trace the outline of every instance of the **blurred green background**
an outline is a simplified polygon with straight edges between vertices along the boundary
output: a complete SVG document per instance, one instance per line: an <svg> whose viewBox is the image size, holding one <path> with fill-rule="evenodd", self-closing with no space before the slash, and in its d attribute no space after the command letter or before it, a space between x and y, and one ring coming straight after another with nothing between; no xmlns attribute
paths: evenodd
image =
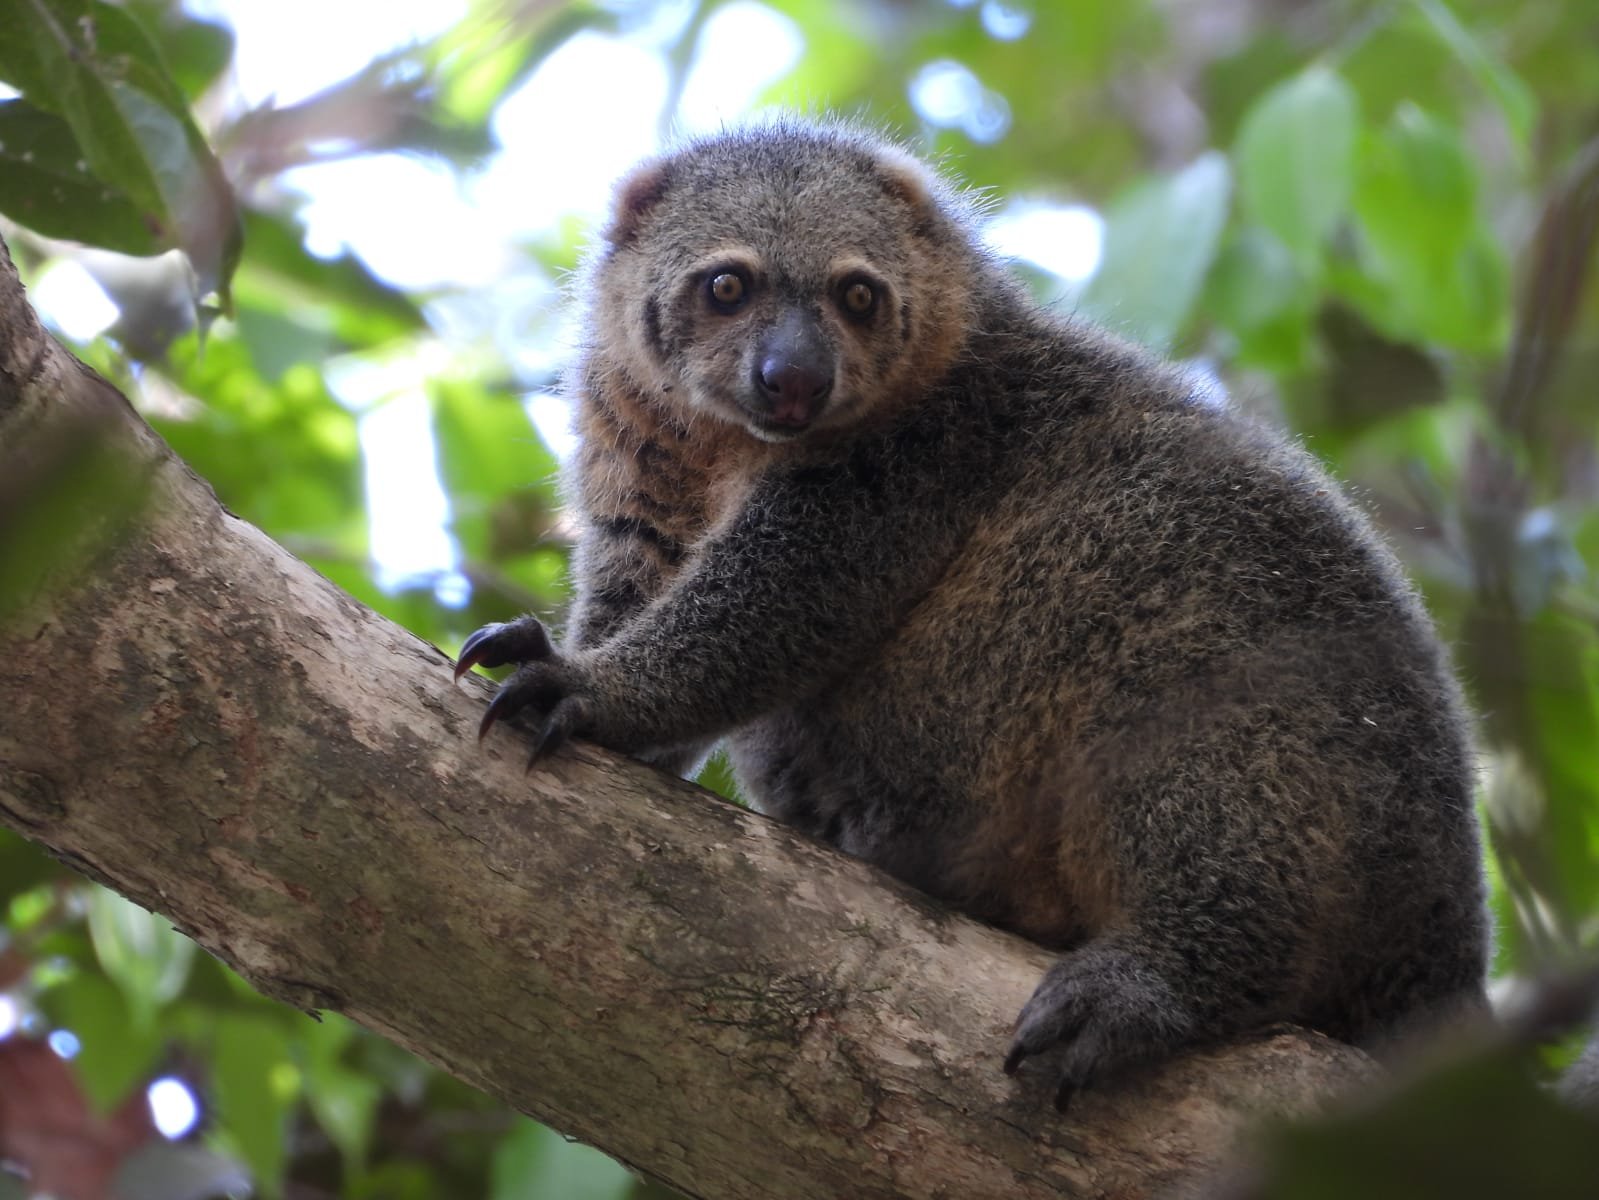
<svg viewBox="0 0 1599 1200"><path fill-rule="evenodd" d="M853 114L896 132L991 198L994 240L1047 302L1182 359L1240 404L1300 435L1374 514L1423 587L1481 717L1482 785L1499 930L1495 996L1512 1002L1538 974L1577 963L1595 940L1599 882L1599 388L1594 385L1599 306L1591 283L1599 218L1599 6L1562 0L1191 0L753 0L392 2L0 0L0 225L41 312L73 349L118 385L228 505L367 603L447 649L480 624L526 610L559 617L569 548L554 476L570 441L555 381L573 338L563 287L619 170L666 139L772 106ZM62 1105L78 1175L55 1187L64 1198L195 1199L251 1187L266 1197L606 1199L657 1194L596 1152L570 1144L333 1016L321 1025L259 997L157 919L75 877L10 833L0 834L0 1158L18 1156L19 1088ZM1549 1128L1521 1068L1504 1087L1482 1085L1479 1142L1528 1145L1501 1103ZM1353 1195L1325 1169L1281 1195ZM0 1171L0 1200L29 1193Z"/></svg>

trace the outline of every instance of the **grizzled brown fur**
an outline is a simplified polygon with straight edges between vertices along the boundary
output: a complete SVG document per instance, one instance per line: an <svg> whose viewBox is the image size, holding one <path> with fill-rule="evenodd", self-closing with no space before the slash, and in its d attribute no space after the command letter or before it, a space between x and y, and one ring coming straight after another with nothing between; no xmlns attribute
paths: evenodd
<svg viewBox="0 0 1599 1200"><path fill-rule="evenodd" d="M582 433L574 495L584 526L569 640L556 651L532 617L485 629L467 643L462 664L522 662L484 720L529 708L549 745L574 734L684 770L720 739L756 806L965 910L1064 952L1020 1016L1006 1069L1060 1042L1061 1094L1181 1047L1285 1019L1375 1047L1416 1026L1480 1007L1488 939L1466 724L1456 689L1423 610L1388 552L1307 454L1201 394L1181 373L1088 326L1038 310L981 247L969 204L904 152L848 128L779 122L704 139L640 168L620 186L614 217L583 281L590 341L571 379Z"/></svg>

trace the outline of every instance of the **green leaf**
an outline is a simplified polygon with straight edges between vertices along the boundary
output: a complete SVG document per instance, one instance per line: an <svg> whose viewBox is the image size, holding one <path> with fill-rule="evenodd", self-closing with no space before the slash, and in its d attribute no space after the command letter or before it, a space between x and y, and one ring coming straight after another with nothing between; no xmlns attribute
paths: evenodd
<svg viewBox="0 0 1599 1200"><path fill-rule="evenodd" d="M426 323L416 303L372 274L359 259L347 253L328 260L311 255L304 245L305 231L290 219L252 211L245 216L245 228L250 252L237 280L241 306L248 304L261 311L275 306L281 315L305 322L313 321L338 338L342 348L369 348L426 330Z"/></svg>
<svg viewBox="0 0 1599 1200"><path fill-rule="evenodd" d="M165 247L145 220L144 211L125 193L89 173L70 127L61 119L22 100L0 101L0 209L19 223L45 236L82 241L132 255L154 255Z"/></svg>
<svg viewBox="0 0 1599 1200"><path fill-rule="evenodd" d="M427 1165L416 1161L400 1160L380 1164L351 1181L344 1194L350 1200L440 1200L440 1192L433 1170Z"/></svg>
<svg viewBox="0 0 1599 1200"><path fill-rule="evenodd" d="M228 283L241 247L235 202L225 176L188 111L185 98L164 67L159 51L131 13L99 0L0 0L0 26L15 35L0 40L0 79L16 86L33 107L53 113L71 129L74 161L82 159L89 175L113 192L127 197L158 248L183 248L196 270L201 295L216 289L228 303ZM93 227L72 235L93 242Z"/></svg>
<svg viewBox="0 0 1599 1200"><path fill-rule="evenodd" d="M74 1033L81 1047L73 1061L74 1072L96 1110L106 1113L122 1102L133 1088L143 1083L156 1066L164 1045L163 1035L155 1023L134 1021L123 995L107 978L84 970L49 991L47 1008L59 1025Z"/></svg>
<svg viewBox="0 0 1599 1200"><path fill-rule="evenodd" d="M1232 338L1230 359L1238 366L1288 372L1301 370L1312 354L1311 321L1318 295L1310 279L1276 237L1257 225L1247 225L1220 251L1207 279L1199 309Z"/></svg>
<svg viewBox="0 0 1599 1200"><path fill-rule="evenodd" d="M1563 901L1569 916L1591 913L1599 902L1599 871L1595 870L1594 851L1599 845L1599 780L1594 771L1594 750L1599 744L1599 640L1592 625L1546 609L1528 625L1526 645L1529 680L1528 713L1535 736L1534 765L1542 782L1548 808L1543 833L1564 888Z"/></svg>
<svg viewBox="0 0 1599 1200"><path fill-rule="evenodd" d="M1217 257L1207 282L1203 311L1233 333L1243 336L1287 314L1297 314L1303 319L1314 308L1315 292L1280 241L1260 227L1246 227L1226 245Z"/></svg>
<svg viewBox="0 0 1599 1200"><path fill-rule="evenodd" d="M1107 210L1103 260L1082 297L1084 312L1159 351L1170 346L1186 319L1213 260L1227 216L1231 182L1226 157L1211 150L1177 173L1145 181Z"/></svg>
<svg viewBox="0 0 1599 1200"><path fill-rule="evenodd" d="M1519 149L1524 152L1530 147L1537 114L1537 103L1526 85L1502 59L1489 54L1442 0L1417 0L1416 8L1434 32L1498 105Z"/></svg>
<svg viewBox="0 0 1599 1200"><path fill-rule="evenodd" d="M1235 152L1242 196L1251 215L1280 239L1302 266L1312 266L1318 258L1321 245L1343 215L1353 186L1358 109L1354 93L1339 76L1325 67L1314 66L1271 89L1255 103L1242 122Z"/></svg>
<svg viewBox="0 0 1599 1200"><path fill-rule="evenodd" d="M228 507L280 539L313 536L339 551L360 557L366 552L366 530L359 444L355 418L331 397L319 369L304 363L289 368L275 384L262 377L243 339L218 330L201 354L193 338L174 345L167 366L178 389L191 396L205 396L207 403L191 415L151 419L181 458L210 482Z"/></svg>
<svg viewBox="0 0 1599 1200"><path fill-rule="evenodd" d="M1449 254L1457 251L1470 233L1475 215L1477 180L1461 139L1455 130L1412 105L1400 105L1384 130L1364 139L1354 206L1368 235L1387 256L1400 253L1412 246L1411 254Z"/></svg>
<svg viewBox="0 0 1599 1200"><path fill-rule="evenodd" d="M228 1138L254 1173L262 1192L269 1196L279 1196L287 1157L286 1125L299 1080L290 1060L289 1039L280 1019L229 1014L216 1023L211 1059L217 1112Z"/></svg>
<svg viewBox="0 0 1599 1200"><path fill-rule="evenodd" d="M0 44L0 78L14 85L36 105L60 115L69 124L94 175L126 191L144 210L157 213L163 209L158 187L111 94L111 81L95 70L95 27L90 0L0 0L0 26L11 32Z"/></svg>
<svg viewBox="0 0 1599 1200"><path fill-rule="evenodd" d="M627 1170L595 1149L565 1140L560 1134L523 1117L497 1147L493 1161L490 1200L544 1200L548 1197L559 1197L563 1200L623 1200L632 1189L633 1179Z"/></svg>
<svg viewBox="0 0 1599 1200"><path fill-rule="evenodd" d="M1258 1150L1256 1195L1293 1200L1483 1200L1531 1196L1543 1200L1586 1200L1594 1194L1599 1126L1594 1117L1562 1104L1536 1081L1526 1050L1502 1045L1470 1056L1435 1054L1431 1071L1414 1070L1368 1097L1368 1103L1343 1108L1316 1121L1267 1131Z"/></svg>
<svg viewBox="0 0 1599 1200"><path fill-rule="evenodd" d="M179 995L186 981L196 946L190 939L175 931L167 920L102 887L92 887L87 896L88 922L96 954L107 975L118 984L126 998L136 1027L148 1027L157 1011Z"/></svg>
<svg viewBox="0 0 1599 1200"><path fill-rule="evenodd" d="M523 83L555 51L577 34L587 31L614 32L619 22L615 14L591 5L558 5L543 11L525 10L521 22L511 27L517 36L508 36L507 21L492 9L480 9L442 36L431 49L444 110L458 120L471 125L487 124L499 102Z"/></svg>
<svg viewBox="0 0 1599 1200"><path fill-rule="evenodd" d="M6 903L12 897L22 894L40 885L63 877L65 869L36 846L8 829L0 829L0 886L0 917L4 916Z"/></svg>
<svg viewBox="0 0 1599 1200"><path fill-rule="evenodd" d="M477 562L497 560L532 549L548 537L557 505L554 480L559 466L536 433L517 395L465 381L440 382L431 391L435 434L441 479L452 501L452 531L466 557Z"/></svg>
<svg viewBox="0 0 1599 1200"><path fill-rule="evenodd" d="M1366 269L1360 274L1341 274L1336 284L1393 336L1423 339L1471 350L1495 350L1508 329L1509 301L1507 275L1497 243L1481 223L1477 209L1478 182L1472 161L1457 130L1412 106L1402 104L1384 129L1363 139L1358 184L1354 200Z"/></svg>
<svg viewBox="0 0 1599 1200"><path fill-rule="evenodd" d="M174 82L191 102L196 99L221 76L231 62L234 51L234 35L227 26L191 16L166 0L130 0L126 7L141 26L149 31L158 45L162 60L169 65Z"/></svg>
<svg viewBox="0 0 1599 1200"><path fill-rule="evenodd" d="M330 1012L319 1022L306 1020L299 1030L305 1053L304 1081L307 1100L319 1124L339 1149L347 1170L353 1171L365 1162L382 1090L377 1080L342 1063L343 1052L357 1032L355 1025Z"/></svg>

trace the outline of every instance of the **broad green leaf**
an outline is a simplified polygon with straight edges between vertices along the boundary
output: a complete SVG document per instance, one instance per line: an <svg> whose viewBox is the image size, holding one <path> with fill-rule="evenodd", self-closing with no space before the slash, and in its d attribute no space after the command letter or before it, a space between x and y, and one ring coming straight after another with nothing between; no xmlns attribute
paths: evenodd
<svg viewBox="0 0 1599 1200"><path fill-rule="evenodd" d="M0 28L8 29L8 36L0 41L0 79L18 88L32 103L64 117L94 175L126 192L142 209L158 218L165 214L158 184L111 92L120 72L107 78L97 70L93 0L0 0Z"/></svg>
<svg viewBox="0 0 1599 1200"><path fill-rule="evenodd" d="M1407 5L1406 11L1375 25L1338 63L1339 73L1358 94L1364 119L1373 123L1386 121L1397 108L1408 103L1454 119L1464 109L1476 109L1480 98L1474 88L1462 88L1458 60L1423 17Z"/></svg>
<svg viewBox="0 0 1599 1200"><path fill-rule="evenodd" d="M46 883L13 892L9 895L6 914L6 926L12 932L25 932L37 926L56 911L57 899L53 887Z"/></svg>
<svg viewBox="0 0 1599 1200"><path fill-rule="evenodd" d="M1415 1070L1372 1092L1365 1103L1349 1106L1316 1122L1282 1123L1262 1138L1254 1171L1256 1195L1291 1200L1496 1200L1517 1196L1542 1200L1588 1200L1599 1164L1599 1121L1560 1102L1536 1080L1529 1051L1506 1036L1484 1051L1437 1054L1428 1070Z"/></svg>
<svg viewBox="0 0 1599 1200"><path fill-rule="evenodd" d="M1589 506L1584 513L1574 521L1572 540L1580 559L1586 564L1593 564L1588 572L1589 583L1599 583L1599 506Z"/></svg>
<svg viewBox="0 0 1599 1200"><path fill-rule="evenodd" d="M1207 281L1203 312L1235 334L1243 336L1287 314L1298 313L1302 320L1314 307L1315 291L1280 241L1263 229L1253 226L1242 229L1218 254Z"/></svg>
<svg viewBox="0 0 1599 1200"><path fill-rule="evenodd" d="M16 86L33 106L59 116L71 130L74 162L82 159L89 175L113 192L127 197L159 249L183 248L195 267L201 295L216 289L227 303L228 281L239 255L240 237L237 214L230 186L188 111L184 96L167 72L156 47L129 12L100 0L0 0L0 26L11 35L0 40L0 80ZM71 235L93 243L93 226Z"/></svg>
<svg viewBox="0 0 1599 1200"><path fill-rule="evenodd" d="M1366 261L1364 273L1340 275L1339 287L1357 280L1368 294L1351 293L1351 297L1392 335L1422 339L1472 350L1495 350L1507 327L1508 297L1505 273L1497 246L1480 224L1477 209L1478 180L1459 134L1446 124L1411 106L1399 107L1385 129L1363 138L1359 179L1354 201Z"/></svg>
<svg viewBox="0 0 1599 1200"><path fill-rule="evenodd" d="M549 536L557 505L554 480L559 466L538 436L518 395L465 381L442 381L432 389L434 427L441 480L452 499L452 531L466 557L477 561L498 560L510 554L527 552Z"/></svg>
<svg viewBox="0 0 1599 1200"><path fill-rule="evenodd" d="M1502 59L1490 54L1464 25L1443 0L1416 0L1415 8L1437 35L1498 105L1519 149L1525 152L1530 146L1537 113L1537 103L1526 85Z"/></svg>
<svg viewBox="0 0 1599 1200"><path fill-rule="evenodd" d="M1543 785L1547 807L1543 837L1558 865L1569 917L1593 912L1599 904L1599 872L1595 868L1594 852L1599 843L1599 774L1594 771L1595 747L1599 747L1599 637L1592 624L1546 609L1528 625L1526 644L1529 689L1527 713L1536 736L1535 765Z"/></svg>
<svg viewBox="0 0 1599 1200"><path fill-rule="evenodd" d="M442 36L431 48L431 56L438 68L443 108L457 119L472 125L488 122L500 100L519 86L555 51L576 34L589 30L612 31L618 23L614 13L586 5L562 5L543 10L523 8L523 23L510 37L503 11L490 7L482 8Z"/></svg>
<svg viewBox="0 0 1599 1200"><path fill-rule="evenodd" d="M39 109L24 100L0 101L0 211L36 232L51 237L78 240L131 255L153 255L165 248L162 241L146 222L144 210L120 190L90 174L70 127L59 117Z"/></svg>
<svg viewBox="0 0 1599 1200"><path fill-rule="evenodd" d="M296 367L315 368L338 352L339 346L331 332L314 324L315 314L264 308L253 304L238 303L234 319L238 336L248 349L251 360L266 383L277 385Z"/></svg>
<svg viewBox="0 0 1599 1200"><path fill-rule="evenodd" d="M225 504L278 539L315 538L327 548L357 557L364 557L367 537L360 452L355 418L331 397L319 369L308 363L292 366L275 383L262 377L243 338L217 333L201 353L192 338L174 346L168 367L178 387L188 395L205 397L206 403L191 414L161 417L151 413L152 421L181 457L212 484Z"/></svg>
<svg viewBox="0 0 1599 1200"><path fill-rule="evenodd" d="M370 348L426 330L426 323L416 303L372 274L359 259L347 253L331 260L314 256L304 247L305 230L290 219L254 211L244 217L249 253L236 282L242 312L246 305L262 314L275 308L280 315L292 317L308 328L312 322L338 339L340 349Z"/></svg>
<svg viewBox="0 0 1599 1200"><path fill-rule="evenodd" d="M227 1137L254 1173L261 1191L270 1198L281 1194L283 1172L287 1159L287 1122L298 1088L298 1074L292 1066L289 1039L281 1019L229 1014L217 1022L210 1048L216 1111Z"/></svg>
<svg viewBox="0 0 1599 1200"><path fill-rule="evenodd" d="M353 1179L344 1193L348 1200L441 1200L437 1179L428 1165L412 1160L402 1160L379 1164Z"/></svg>
<svg viewBox="0 0 1599 1200"><path fill-rule="evenodd" d="M1385 256L1403 254L1408 246L1413 256L1450 254L1458 251L1470 233L1476 213L1477 177L1457 131L1410 104L1399 106L1385 129L1363 139L1354 206L1366 232Z"/></svg>
<svg viewBox="0 0 1599 1200"><path fill-rule="evenodd" d="M173 234L171 244L184 250L196 270L200 296L217 290L228 307L229 281L240 255L242 233L231 186L189 111L186 98L168 72L157 47L137 20L122 7L96 2L91 11L96 49L103 74L112 81L113 95L154 176Z"/></svg>
<svg viewBox="0 0 1599 1200"><path fill-rule="evenodd" d="M1311 320L1318 297L1315 286L1278 239L1258 225L1247 225L1223 247L1210 271L1199 306L1201 311L1232 338L1229 357L1236 366L1290 373L1300 371L1312 354Z"/></svg>
<svg viewBox="0 0 1599 1200"><path fill-rule="evenodd" d="M553 1196L566 1200L624 1200L632 1188L633 1178L625 1168L590 1147L566 1141L560 1134L523 1117L500 1143L494 1154L490 1200L544 1200Z"/></svg>
<svg viewBox="0 0 1599 1200"><path fill-rule="evenodd" d="M1235 151L1241 195L1250 213L1285 244L1303 266L1315 264L1322 244L1344 214L1353 183L1358 107L1354 94L1341 77L1324 67L1314 66L1270 90L1254 104L1242 123Z"/></svg>
<svg viewBox="0 0 1599 1200"><path fill-rule="evenodd" d="M169 921L102 887L93 887L87 897L88 921L96 954L107 975L123 990L136 1026L147 1027L157 1011L176 997L185 985L195 949L193 941L172 929Z"/></svg>
<svg viewBox="0 0 1599 1200"><path fill-rule="evenodd" d="M169 67L173 81L192 103L229 67L234 51L234 34L225 25L191 16L180 7L163 0L131 0L126 6L134 18L159 46L161 58Z"/></svg>
<svg viewBox="0 0 1599 1200"><path fill-rule="evenodd" d="M65 869L36 846L8 829L0 829L0 882L0 917L4 917L6 901L44 883L63 877Z"/></svg>
<svg viewBox="0 0 1599 1200"><path fill-rule="evenodd" d="M1190 312L1213 259L1228 212L1230 176L1225 156L1212 150L1177 173L1145 181L1107 210L1103 259L1082 298L1084 312L1158 350L1170 346Z"/></svg>
<svg viewBox="0 0 1599 1200"><path fill-rule="evenodd" d="M136 1021L121 991L103 976L82 970L47 993L47 1008L59 1025L73 1033L79 1039L79 1050L73 1061L74 1071L95 1109L106 1113L122 1102L133 1088L143 1085L155 1069L165 1044L162 1030L152 1021Z"/></svg>
<svg viewBox="0 0 1599 1200"><path fill-rule="evenodd" d="M1422 381L1427 390L1417 399L1427 402L1399 409L1359 431L1346 466L1356 478L1383 482L1396 492L1427 496L1435 505L1457 489L1475 429L1473 405L1462 400L1435 402L1437 389L1442 382L1433 363L1431 379ZM1452 578L1464 583L1463 564L1451 558L1446 565L1461 571Z"/></svg>
<svg viewBox="0 0 1599 1200"><path fill-rule="evenodd" d="M319 1124L339 1149L347 1169L355 1169L365 1162L373 1131L377 1108L383 1093L378 1081L342 1062L343 1052L357 1032L352 1023L330 1012L319 1022L307 1020L298 1028L305 1051L304 1084L306 1097Z"/></svg>
<svg viewBox="0 0 1599 1200"><path fill-rule="evenodd" d="M1542 938L1541 958L1574 949L1569 945L1549 945L1550 937L1568 938L1579 921L1599 908L1599 874L1594 865L1599 843L1599 774L1593 770L1594 750L1599 744L1599 635L1591 622L1550 607L1524 615L1500 604L1474 610L1462 636L1464 674L1474 686L1497 761L1489 807L1495 845L1508 886L1530 914L1523 922L1536 945ZM1516 571L1547 570L1549 558L1534 551L1517 554ZM1515 588L1524 595L1535 591L1523 582ZM1528 965L1547 968L1547 960Z"/></svg>

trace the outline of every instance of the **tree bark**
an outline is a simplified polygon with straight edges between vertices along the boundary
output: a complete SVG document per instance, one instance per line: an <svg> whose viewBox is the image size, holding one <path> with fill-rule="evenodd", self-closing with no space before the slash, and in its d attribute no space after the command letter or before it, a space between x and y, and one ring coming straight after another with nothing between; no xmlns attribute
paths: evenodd
<svg viewBox="0 0 1599 1200"><path fill-rule="evenodd" d="M335 1009L521 1110L695 1197L1141 1197L1197 1178L1224 1158L1250 1114L1303 1112L1371 1070L1359 1052L1308 1034L1282 1030L1237 1047L1193 1054L1123 1086L1080 1096L1066 1117L1052 1110L1048 1061L1030 1062L1015 1080L999 1071L1012 1021L1050 958L1042 949L949 912L862 863L642 765L580 744L527 775L522 733L497 728L480 749L472 735L490 688L480 678L452 687L447 656L358 604L218 503L115 391L42 331L0 246L0 817L75 869L160 913L264 992L306 1010Z"/></svg>

